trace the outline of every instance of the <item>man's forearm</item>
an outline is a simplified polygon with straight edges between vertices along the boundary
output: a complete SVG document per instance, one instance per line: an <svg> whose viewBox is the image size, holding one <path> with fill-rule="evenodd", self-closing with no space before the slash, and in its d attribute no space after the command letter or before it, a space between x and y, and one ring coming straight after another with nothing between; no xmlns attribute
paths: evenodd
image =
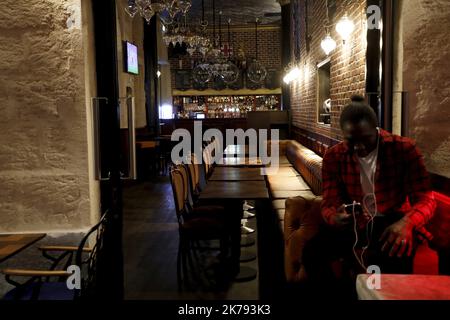
<svg viewBox="0 0 450 320"><path fill-rule="evenodd" d="M421 228L430 221L433 216L436 206L434 198L433 192L429 191L431 192L427 192L419 193L415 194L412 200L412 207L410 212L406 214L406 218L414 225L415 229Z"/></svg>

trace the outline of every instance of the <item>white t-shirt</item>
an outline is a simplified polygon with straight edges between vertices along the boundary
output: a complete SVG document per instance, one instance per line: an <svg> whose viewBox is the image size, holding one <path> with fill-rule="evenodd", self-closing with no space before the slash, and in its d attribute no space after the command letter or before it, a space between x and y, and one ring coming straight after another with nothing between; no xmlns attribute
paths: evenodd
<svg viewBox="0 0 450 320"><path fill-rule="evenodd" d="M375 211L374 192L373 186L374 182L374 177L376 170L377 166L378 148L377 148L365 157L358 157L359 162L360 166L360 179L363 193L365 197L365 204L369 213L374 214Z"/></svg>

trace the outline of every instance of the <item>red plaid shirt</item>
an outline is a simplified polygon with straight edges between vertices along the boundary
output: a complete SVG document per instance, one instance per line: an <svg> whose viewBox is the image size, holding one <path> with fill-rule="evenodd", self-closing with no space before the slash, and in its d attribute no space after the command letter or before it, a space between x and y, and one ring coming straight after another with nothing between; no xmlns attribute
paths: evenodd
<svg viewBox="0 0 450 320"><path fill-rule="evenodd" d="M411 139L394 135L380 128L380 140L375 179L375 190L378 213L384 215L394 212L399 212L409 217L417 229L422 227L429 221L433 214L436 206L433 193L430 188L430 180L423 161L423 157ZM363 193L360 180L360 166L356 153L351 153L346 142L342 142L327 151L323 159L322 177L323 181L323 200L321 209L323 217L329 224L333 224L333 218L341 204L349 204L355 201L363 203Z"/></svg>

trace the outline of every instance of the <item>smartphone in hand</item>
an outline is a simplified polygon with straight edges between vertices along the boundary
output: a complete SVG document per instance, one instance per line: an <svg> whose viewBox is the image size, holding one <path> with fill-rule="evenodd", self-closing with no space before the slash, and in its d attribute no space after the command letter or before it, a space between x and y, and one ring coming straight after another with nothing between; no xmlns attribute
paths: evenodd
<svg viewBox="0 0 450 320"><path fill-rule="evenodd" d="M363 209L361 203L357 202L356 203L348 204L345 205L345 209L346 213L354 215L353 214L354 211L355 215L358 215L363 213Z"/></svg>

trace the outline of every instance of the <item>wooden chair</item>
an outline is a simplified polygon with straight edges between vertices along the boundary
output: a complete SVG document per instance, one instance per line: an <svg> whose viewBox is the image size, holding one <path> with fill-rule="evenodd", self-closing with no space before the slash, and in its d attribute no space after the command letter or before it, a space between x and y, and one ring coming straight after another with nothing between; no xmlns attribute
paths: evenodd
<svg viewBox="0 0 450 320"><path fill-rule="evenodd" d="M225 218L225 213L222 208L218 210L217 207L211 207L203 206L191 207L188 200L189 194L188 170L182 165L171 167L170 174L170 179L172 187L179 230L179 246L177 264L177 273L179 285L183 282L183 278L182 272L187 278L187 261L189 258L192 266L191 254L196 248L195 244L199 241L206 240L220 240L220 258L224 258L226 255L227 246L229 242L229 230Z"/></svg>
<svg viewBox="0 0 450 320"><path fill-rule="evenodd" d="M108 213L105 213L97 224L93 226L83 238L78 247L66 246L44 246L39 248L42 252L44 257L53 262L49 270L13 269L5 269L0 271L5 275L5 280L16 287L4 296L3 300L65 300L84 299L96 296L96 276L97 256L103 245L103 237L104 227L107 221ZM79 267L81 278L81 289L69 289L66 282L67 278L72 275L66 269L72 265ZM95 235L95 244L91 247L86 247L87 243ZM24 282L20 283L12 278L29 278ZM60 264L65 261L64 267L60 268ZM55 278L57 281L50 281Z"/></svg>
<svg viewBox="0 0 450 320"><path fill-rule="evenodd" d="M191 190L194 201L197 200L201 192L204 188L206 186L207 182L204 175L204 163L200 164L196 155L193 153L190 158L187 165L188 166L191 185Z"/></svg>
<svg viewBox="0 0 450 320"><path fill-rule="evenodd" d="M211 149L210 144L203 149L203 161L205 170L205 174L206 180L209 178L212 173L213 168L212 164Z"/></svg>

